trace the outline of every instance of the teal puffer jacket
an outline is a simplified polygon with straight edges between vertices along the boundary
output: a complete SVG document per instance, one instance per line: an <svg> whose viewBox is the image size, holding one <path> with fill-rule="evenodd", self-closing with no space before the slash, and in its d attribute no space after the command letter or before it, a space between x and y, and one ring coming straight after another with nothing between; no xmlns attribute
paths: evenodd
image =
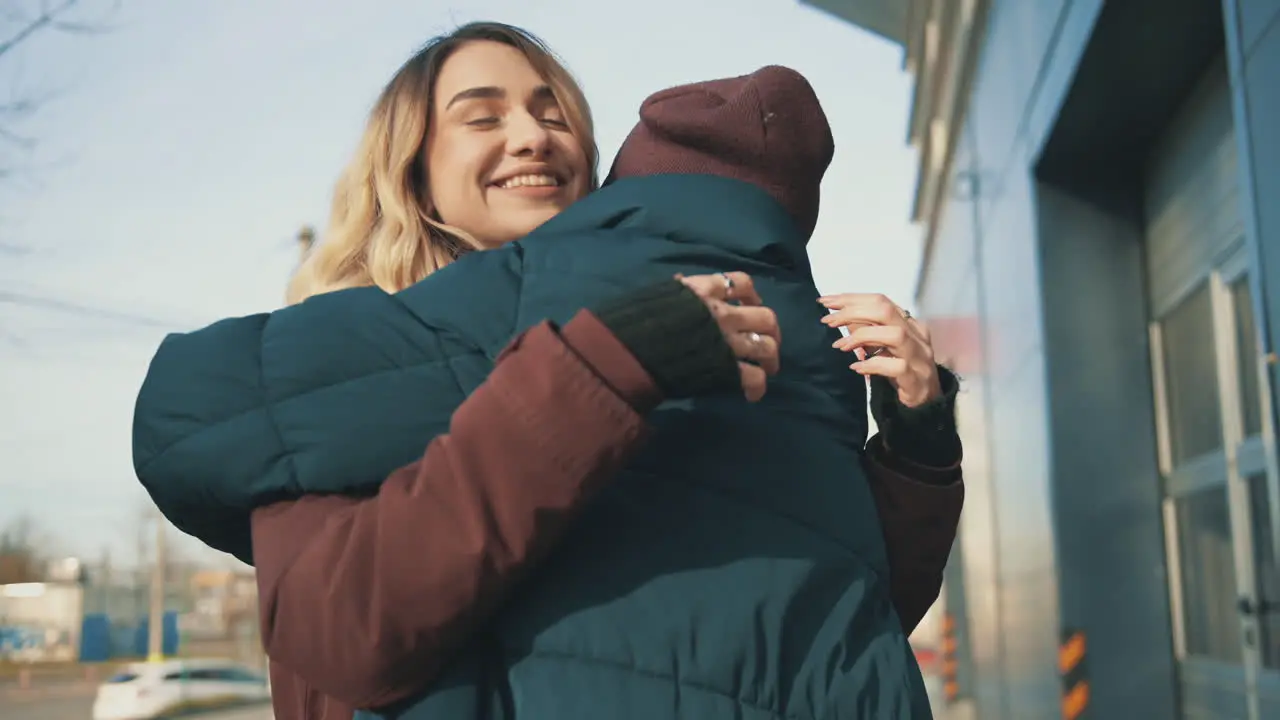
<svg viewBox="0 0 1280 720"><path fill-rule="evenodd" d="M416 459L430 438L445 432L451 413L490 372L496 356L515 334L545 319L565 321L579 309L673 275L741 270L751 274L765 302L777 312L782 330L782 370L760 404L729 396L666 403L650 416L656 432L650 444L583 514L560 548L540 567L442 677L382 717L442 720L710 719L929 718L930 714L918 668L889 598L887 558L875 506L858 460L866 437L865 387L842 353L828 348L838 333L824 326L803 238L780 206L753 185L710 176L672 175L619 180L576 204L520 242L464 258L398 295L368 287L333 293L269 314L227 320L193 333L168 337L153 360L135 412L134 459L138 476L171 522L212 546L251 562L248 517L253 507L314 492L369 493L394 469Z"/></svg>

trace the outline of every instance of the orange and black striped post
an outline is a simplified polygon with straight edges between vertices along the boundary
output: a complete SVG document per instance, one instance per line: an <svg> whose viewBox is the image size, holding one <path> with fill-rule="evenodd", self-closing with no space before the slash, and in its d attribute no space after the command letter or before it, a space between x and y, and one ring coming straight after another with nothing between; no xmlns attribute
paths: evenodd
<svg viewBox="0 0 1280 720"><path fill-rule="evenodd" d="M1087 646L1085 634L1080 630L1068 629L1063 632L1058 654L1058 667L1062 683L1062 717L1066 720L1078 720L1084 716L1088 705L1090 689L1086 670Z"/></svg>
<svg viewBox="0 0 1280 720"><path fill-rule="evenodd" d="M946 613L943 618L940 674L944 684L944 698L949 703L955 702L959 696L959 688L956 656L957 644L955 636L955 620L952 614Z"/></svg>

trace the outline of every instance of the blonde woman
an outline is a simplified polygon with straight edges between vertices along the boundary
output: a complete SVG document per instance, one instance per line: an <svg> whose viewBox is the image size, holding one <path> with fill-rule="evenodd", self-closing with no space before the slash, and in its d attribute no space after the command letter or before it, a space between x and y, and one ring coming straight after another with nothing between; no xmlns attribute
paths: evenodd
<svg viewBox="0 0 1280 720"><path fill-rule="evenodd" d="M749 275L731 272L661 283L582 312L561 327L542 322L513 341L485 382L455 411L449 434L432 442L419 460L390 475L374 498L310 496L261 508L253 517L252 557L258 569L264 640L271 662L277 717L350 719L357 708L380 708L390 718L519 718L519 705L485 651L485 623L519 579L531 575L582 507L646 441L645 417L661 400L700 397L736 387L750 400L760 400L778 366L777 319L761 302ZM291 302L339 289L375 285L393 293L408 288L466 253L491 249L523 237L595 188L595 152L587 106L573 79L539 42L516 28L482 22L431 42L396 74L376 105L356 158L338 185L329 233L290 284ZM869 443L865 457L888 548L894 603L904 626L912 627L936 596L960 507L959 447L951 417L954 378L936 368L925 328L882 297L848 295L826 298L832 325L854 328L844 349L859 352L858 371L873 378L882 434ZM613 696L623 707L595 707L593 718L630 712L621 696Z"/></svg>

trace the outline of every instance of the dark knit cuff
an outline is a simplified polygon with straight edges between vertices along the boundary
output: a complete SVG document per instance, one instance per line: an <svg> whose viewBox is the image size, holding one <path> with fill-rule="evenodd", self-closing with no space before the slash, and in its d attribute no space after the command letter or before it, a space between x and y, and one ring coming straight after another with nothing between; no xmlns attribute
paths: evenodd
<svg viewBox="0 0 1280 720"><path fill-rule="evenodd" d="M600 320L634 356L650 375L667 398L680 399L715 393L740 390L741 384L736 358L705 302L678 280L669 280L627 293L593 310Z"/></svg>
<svg viewBox="0 0 1280 720"><path fill-rule="evenodd" d="M895 389L887 379L877 376L871 378L871 410L884 441L885 447L891 455L925 467L944 468L955 466L962 459L962 447L955 419L955 403L959 382L955 375L944 367L938 366L939 377L943 392L941 396L918 407L908 408L900 403Z"/></svg>

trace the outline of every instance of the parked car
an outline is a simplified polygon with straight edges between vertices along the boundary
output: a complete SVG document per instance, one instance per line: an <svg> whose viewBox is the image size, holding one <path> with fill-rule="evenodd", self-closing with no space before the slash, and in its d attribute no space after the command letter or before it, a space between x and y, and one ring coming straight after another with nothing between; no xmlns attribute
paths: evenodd
<svg viewBox="0 0 1280 720"><path fill-rule="evenodd" d="M154 720L185 712L269 701L270 692L264 675L234 661L210 659L182 659L130 664L99 686L93 709L93 720Z"/></svg>

